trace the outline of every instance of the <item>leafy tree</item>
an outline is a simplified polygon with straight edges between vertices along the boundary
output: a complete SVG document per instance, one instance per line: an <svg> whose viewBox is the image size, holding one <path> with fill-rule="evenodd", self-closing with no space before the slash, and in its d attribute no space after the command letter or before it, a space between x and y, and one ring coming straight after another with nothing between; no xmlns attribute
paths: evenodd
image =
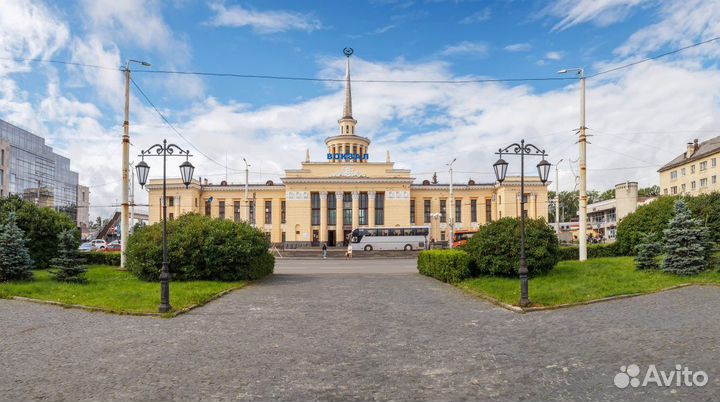
<svg viewBox="0 0 720 402"><path fill-rule="evenodd" d="M640 188L638 191L638 195L641 197L658 196L660 195L660 187L657 185L652 185L654 186L644 188Z"/></svg>
<svg viewBox="0 0 720 402"><path fill-rule="evenodd" d="M32 278L32 260L25 243L24 234L22 230L16 225L16 217L14 213L10 213L6 219L5 223L0 223L0 281L19 280L26 280Z"/></svg>
<svg viewBox="0 0 720 402"><path fill-rule="evenodd" d="M79 233L75 229L62 231L58 236L59 242L58 246L59 250L59 256L52 259L50 272L56 281L82 283L86 281L85 278L86 267L82 265L83 260L79 256L78 245L79 247Z"/></svg>
<svg viewBox="0 0 720 402"><path fill-rule="evenodd" d="M58 212L51 208L39 208L34 203L22 200L19 196L13 195L5 198L0 198L0 223L5 222L10 213L15 213L17 226L25 233L28 249L37 269L47 269L50 264L50 260L58 255L58 234L65 230L76 228L75 223L66 214Z"/></svg>
<svg viewBox="0 0 720 402"><path fill-rule="evenodd" d="M654 270L659 268L657 257L662 253L662 246L656 239L654 234L645 234L642 238L641 243L636 246L637 255L635 259L636 263L636 268L639 270Z"/></svg>
<svg viewBox="0 0 720 402"><path fill-rule="evenodd" d="M603 201L613 199L615 198L615 189L610 189L605 191L599 195L598 201Z"/></svg>
<svg viewBox="0 0 720 402"><path fill-rule="evenodd" d="M588 192L587 190L588 204L589 204L597 202L601 200L600 197L600 192L596 190L589 190Z"/></svg>
<svg viewBox="0 0 720 402"><path fill-rule="evenodd" d="M668 228L664 230L666 255L662 267L664 271L681 275L695 275L707 268L710 247L708 230L698 220L694 218L684 199L678 199L675 203L675 216L670 220Z"/></svg>
<svg viewBox="0 0 720 402"><path fill-rule="evenodd" d="M619 222L617 232L617 236L616 240L619 244L620 252L623 255L631 255L635 253L635 247L640 244L643 236L648 235L654 236L655 241L659 241L662 237L663 231L674 214L673 206L677 197L667 196L663 196L654 201L649 204L639 207L636 211L628 215Z"/></svg>

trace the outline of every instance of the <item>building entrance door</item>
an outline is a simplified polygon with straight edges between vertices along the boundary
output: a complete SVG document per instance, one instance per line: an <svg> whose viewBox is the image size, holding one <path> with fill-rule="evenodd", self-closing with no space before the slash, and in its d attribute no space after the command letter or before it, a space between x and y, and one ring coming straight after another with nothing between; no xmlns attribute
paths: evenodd
<svg viewBox="0 0 720 402"><path fill-rule="evenodd" d="M319 246L319 231L316 229L314 229L312 233L312 246Z"/></svg>
<svg viewBox="0 0 720 402"><path fill-rule="evenodd" d="M327 243L328 247L336 246L335 245L335 240L336 234L335 236L336 231L334 230L328 230L328 235L327 239L328 239Z"/></svg>

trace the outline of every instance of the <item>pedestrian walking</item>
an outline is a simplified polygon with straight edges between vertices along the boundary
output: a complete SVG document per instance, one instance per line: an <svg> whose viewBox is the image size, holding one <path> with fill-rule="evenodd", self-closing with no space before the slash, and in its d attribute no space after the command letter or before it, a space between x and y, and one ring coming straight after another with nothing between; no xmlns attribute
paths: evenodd
<svg viewBox="0 0 720 402"><path fill-rule="evenodd" d="M346 259L351 259L352 257L352 243L350 242L349 241L346 253Z"/></svg>
<svg viewBox="0 0 720 402"><path fill-rule="evenodd" d="M327 246L324 242L322 246L322 251L323 259L326 259L327 257Z"/></svg>

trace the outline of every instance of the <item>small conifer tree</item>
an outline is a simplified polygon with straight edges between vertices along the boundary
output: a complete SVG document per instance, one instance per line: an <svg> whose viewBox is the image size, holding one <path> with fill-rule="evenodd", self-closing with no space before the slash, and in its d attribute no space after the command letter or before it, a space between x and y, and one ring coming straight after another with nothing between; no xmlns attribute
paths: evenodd
<svg viewBox="0 0 720 402"><path fill-rule="evenodd" d="M62 232L58 235L58 246L59 256L51 260L51 273L55 280L66 282L73 282L80 283L85 282L85 277L86 267L82 265L83 260L79 256L78 246L79 242L76 236L76 230L69 229Z"/></svg>
<svg viewBox="0 0 720 402"><path fill-rule="evenodd" d="M637 254L635 260L637 270L654 270L659 268L659 265L657 257L661 254L662 250L661 244L656 241L655 237L651 232L643 236L640 243L636 247Z"/></svg>
<svg viewBox="0 0 720 402"><path fill-rule="evenodd" d="M9 214L6 222L0 224L0 281L21 280L32 279L32 270L33 263L29 253L23 231L17 226L15 212Z"/></svg>
<svg viewBox="0 0 720 402"><path fill-rule="evenodd" d="M675 202L675 216L669 221L668 228L664 230L665 238L665 250L666 254L662 269L667 272L682 275L695 275L706 269L708 265L710 246L709 234L707 230L698 220L694 219L686 203L682 198Z"/></svg>

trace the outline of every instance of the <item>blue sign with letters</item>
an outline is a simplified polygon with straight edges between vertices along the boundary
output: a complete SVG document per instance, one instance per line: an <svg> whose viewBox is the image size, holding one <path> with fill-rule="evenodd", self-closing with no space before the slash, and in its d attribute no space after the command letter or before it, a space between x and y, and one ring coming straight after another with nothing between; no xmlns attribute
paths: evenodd
<svg viewBox="0 0 720 402"><path fill-rule="evenodd" d="M330 160L355 160L353 161L368 160L369 158L369 154L345 153L344 154L338 153L327 153L327 159Z"/></svg>

